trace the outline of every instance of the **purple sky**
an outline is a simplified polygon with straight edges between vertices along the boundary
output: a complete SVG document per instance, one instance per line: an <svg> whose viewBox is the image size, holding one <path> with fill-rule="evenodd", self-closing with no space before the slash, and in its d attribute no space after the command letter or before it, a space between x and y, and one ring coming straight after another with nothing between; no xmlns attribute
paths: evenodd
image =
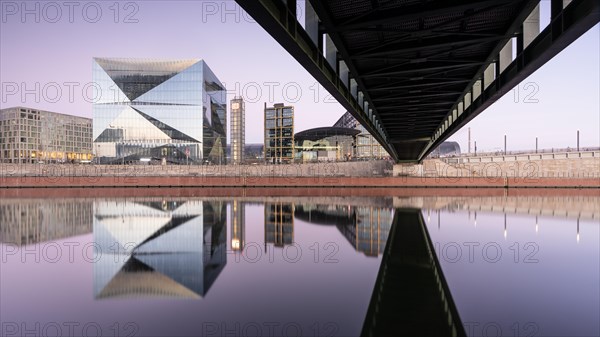
<svg viewBox="0 0 600 337"><path fill-rule="evenodd" d="M182 1L178 2L152 1L122 2L117 13L114 2L77 2L72 10L63 2L54 2L61 10L59 17L53 3L32 1L26 3L26 7L39 15L38 23L35 14L22 15L23 1L0 1L0 81L2 85L1 108L21 105L71 114L91 117L92 108L81 88L92 80L92 57L193 58L203 58L229 90L228 99L240 94L246 98L246 142L262 143L263 103L287 102L296 106L296 131L333 124L345 111L279 44L232 1ZM519 85L519 96L515 103L515 90L508 94L470 123L472 139L477 141L479 151L499 149L503 146L503 135L508 134L508 150L533 149L538 135L540 148L576 146L576 130L581 130L581 146L600 146L600 47L599 25L595 27ZM451 138L460 142L463 151L467 151L467 129L463 128ZM548 1L542 1L541 13L543 25L548 21ZM78 82L70 101L69 86L65 82ZM24 84L15 95L10 93L13 83ZM539 89L532 97L538 103L525 103L525 97ZM38 93L38 98L32 93L23 96L24 88ZM62 95L57 98L56 86L61 87ZM97 6L102 10L101 16L96 15Z"/></svg>

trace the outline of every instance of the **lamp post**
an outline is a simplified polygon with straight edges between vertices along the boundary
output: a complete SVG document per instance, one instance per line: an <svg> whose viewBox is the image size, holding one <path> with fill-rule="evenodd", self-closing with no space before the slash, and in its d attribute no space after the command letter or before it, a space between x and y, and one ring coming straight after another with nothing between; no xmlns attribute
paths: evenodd
<svg viewBox="0 0 600 337"><path fill-rule="evenodd" d="M538 137L534 138L536 139L535 144L536 144L535 147L535 152L537 155L538 151Z"/></svg>
<svg viewBox="0 0 600 337"><path fill-rule="evenodd" d="M580 132L581 131L577 130L577 150L579 153L580 149Z"/></svg>
<svg viewBox="0 0 600 337"><path fill-rule="evenodd" d="M504 154L506 157L507 151L507 137L505 133L504 138Z"/></svg>

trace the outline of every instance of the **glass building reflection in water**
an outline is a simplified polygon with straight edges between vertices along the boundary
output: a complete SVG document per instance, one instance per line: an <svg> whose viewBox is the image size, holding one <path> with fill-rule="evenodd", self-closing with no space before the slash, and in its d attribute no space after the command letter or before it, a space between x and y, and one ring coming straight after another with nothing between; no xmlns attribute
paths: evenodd
<svg viewBox="0 0 600 337"><path fill-rule="evenodd" d="M108 58L94 58L93 66L94 94L95 100L93 106L93 135L95 156L99 162L115 164L135 163L141 160L155 162L179 164L210 162L218 164L225 164L226 130L226 92L223 85L203 60L196 59L184 60L163 60Z"/></svg>
<svg viewBox="0 0 600 337"><path fill-rule="evenodd" d="M94 216L93 225L97 260L94 264L94 294L97 299L128 297L159 297L198 298L204 296L216 279L226 264L226 207L224 202L195 200L179 201L155 200L104 200L94 202Z"/></svg>
<svg viewBox="0 0 600 337"><path fill-rule="evenodd" d="M272 244L276 247L283 247L294 243L294 219L295 207L292 203L278 202L268 202L264 204L265 224L264 234L265 240L265 248L267 244Z"/></svg>
<svg viewBox="0 0 600 337"><path fill-rule="evenodd" d="M164 198L0 198L0 249L8 244L30 245L77 236L69 241L85 245L92 230L99 260L92 264L94 297L89 296L86 271L90 261L62 259L50 269L28 257L22 261L21 251L30 254L32 247L18 247L2 266L3 302L19 309L3 311L9 321L39 321L47 317L46 296L29 296L32 286L65 302L60 310L71 310L87 321L109 319L113 325L114 314L127 315L136 304L153 314L139 321L142 335L150 335L155 323L172 330L172 334L183 335L182 330L204 320L247 323L243 318L263 315L279 322L295 320L307 326L314 324L316 315L333 319L341 328L339 335L357 335L367 307L348 306L347 316L333 317L318 307L351 301L350 293L363 296L363 303L373 297L373 283L362 280L354 262L370 266L370 273L377 273L386 257L382 251L393 221L399 221L401 214L411 212L421 216L448 285L466 329L483 336L483 324L493 322L505 334L514 333L514 322L520 322L519 335L528 335L524 323L534 322L539 335L598 335L598 252L600 203L597 197L528 197L493 196L489 197L443 197L345 198L341 201L330 198L331 202L315 203L315 199L263 200L242 197L234 199ZM227 241L234 251L263 238L263 223L253 227L253 220L261 221L264 212L264 243L286 248L296 240L304 247L320 240L333 240L339 244L340 261L352 261L322 268L322 263L293 264L276 258L274 263L251 263L243 258L227 261ZM195 315L184 319L178 310L165 311L163 306L148 306L138 298L203 298L210 291L210 301L193 301ZM296 304L310 298L310 304L295 310L293 305L280 307L282 297L264 296L291 286L299 291L286 294L285 298ZM221 303L228 309L239 303L240 294L246 303L265 303L259 307L239 308L239 316L232 317L212 304ZM339 282L310 283L324 275L344 282L345 287L339 287ZM381 314L402 313L395 301ZM408 222L396 222L392 239L403 236L399 226ZM484 255L485 246L500 249L503 254ZM278 273L282 267L303 271L290 277L288 273ZM48 282L48 271L54 272L61 282ZM401 260L409 250L397 249L397 257ZM131 301L96 301L92 300L126 298ZM163 317L169 324L157 323L156 317ZM220 289L212 288L217 279L221 279ZM189 304L177 301L170 304L177 306ZM386 275L395 276L390 268ZM64 317L74 317L68 311ZM462 255L455 254L460 247Z"/></svg>
<svg viewBox="0 0 600 337"><path fill-rule="evenodd" d="M296 217L306 222L324 225L335 225L340 232L349 242L355 250L363 253L368 256L377 256L384 251L393 218L393 210L390 208L367 206L327 205L318 204L316 205L306 204L296 205Z"/></svg>
<svg viewBox="0 0 600 337"><path fill-rule="evenodd" d="M81 199L3 199L0 203L0 243L22 246L87 234L92 230L93 204L91 200Z"/></svg>

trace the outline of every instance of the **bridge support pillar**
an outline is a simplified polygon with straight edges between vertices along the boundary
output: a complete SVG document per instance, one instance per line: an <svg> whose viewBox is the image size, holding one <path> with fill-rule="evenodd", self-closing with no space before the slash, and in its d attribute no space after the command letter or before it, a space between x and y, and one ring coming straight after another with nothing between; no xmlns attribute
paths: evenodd
<svg viewBox="0 0 600 337"><path fill-rule="evenodd" d="M484 72L483 81L483 90L487 89L487 88L495 79L495 63L491 63L485 70Z"/></svg>
<svg viewBox="0 0 600 337"><path fill-rule="evenodd" d="M326 48L325 53L326 59L327 61L336 72L336 74L338 70L337 67L337 49L333 41L329 35L326 35Z"/></svg>
<svg viewBox="0 0 600 337"><path fill-rule="evenodd" d="M473 86L473 98L472 96L473 101L477 99L481 94L482 90L482 80L480 79L475 82ZM487 69L486 70L487 72Z"/></svg>
<svg viewBox="0 0 600 337"><path fill-rule="evenodd" d="M423 174L423 164L401 163L399 164L395 164L393 167L393 176L422 176Z"/></svg>
<svg viewBox="0 0 600 337"><path fill-rule="evenodd" d="M340 79L344 85L344 86L349 87L350 87L349 82L349 69L344 61L340 61L339 64L339 75Z"/></svg>
<svg viewBox="0 0 600 337"><path fill-rule="evenodd" d="M319 46L319 19L314 9L309 1L305 1L305 30L315 45Z"/></svg>
<svg viewBox="0 0 600 337"><path fill-rule="evenodd" d="M357 99L358 93L358 86L356 80L353 78L351 78L350 81L350 91L352 96L356 99Z"/></svg>
<svg viewBox="0 0 600 337"><path fill-rule="evenodd" d="M539 35L540 31L540 6L538 3L529 16L527 17L523 23L523 37L524 49Z"/></svg>
<svg viewBox="0 0 600 337"><path fill-rule="evenodd" d="M499 57L499 71L496 75L496 78L503 72L512 61L513 60L512 55L512 39L510 39L504 47L500 50Z"/></svg>

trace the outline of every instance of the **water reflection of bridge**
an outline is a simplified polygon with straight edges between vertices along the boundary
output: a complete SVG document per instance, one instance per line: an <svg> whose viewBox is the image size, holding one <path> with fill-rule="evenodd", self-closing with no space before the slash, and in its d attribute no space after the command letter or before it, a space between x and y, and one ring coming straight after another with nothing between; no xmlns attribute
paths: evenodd
<svg viewBox="0 0 600 337"><path fill-rule="evenodd" d="M295 197L247 197L233 198L201 197L162 197L54 199L50 198L4 198L0 200L0 242L23 245L92 233L103 253L102 257L94 266L94 293L97 299L128 297L157 297L198 298L205 295L226 264L226 241L227 205L231 206L231 246L234 250L243 250L246 217L243 212L247 204L265 205L265 215L272 210L272 205L280 205L278 215L290 214L274 233L270 244L289 244L293 239L293 218L317 224L336 226L355 249L368 255L382 254L382 262L363 329L363 335L377 335L395 331L399 325L408 333L421 334L428 328L437 335L461 335L462 328L421 216L421 209L510 213L599 219L600 196L570 196L566 197L542 196L412 196L403 197L321 197L306 199ZM426 324L415 324L425 317ZM270 228L265 220L265 235ZM236 249L233 240L240 240Z"/></svg>
<svg viewBox="0 0 600 337"><path fill-rule="evenodd" d="M406 336L466 336L461 320L444 277L421 213L420 209L398 208L395 213L393 222L363 327L362 336L385 336L389 335Z"/></svg>

